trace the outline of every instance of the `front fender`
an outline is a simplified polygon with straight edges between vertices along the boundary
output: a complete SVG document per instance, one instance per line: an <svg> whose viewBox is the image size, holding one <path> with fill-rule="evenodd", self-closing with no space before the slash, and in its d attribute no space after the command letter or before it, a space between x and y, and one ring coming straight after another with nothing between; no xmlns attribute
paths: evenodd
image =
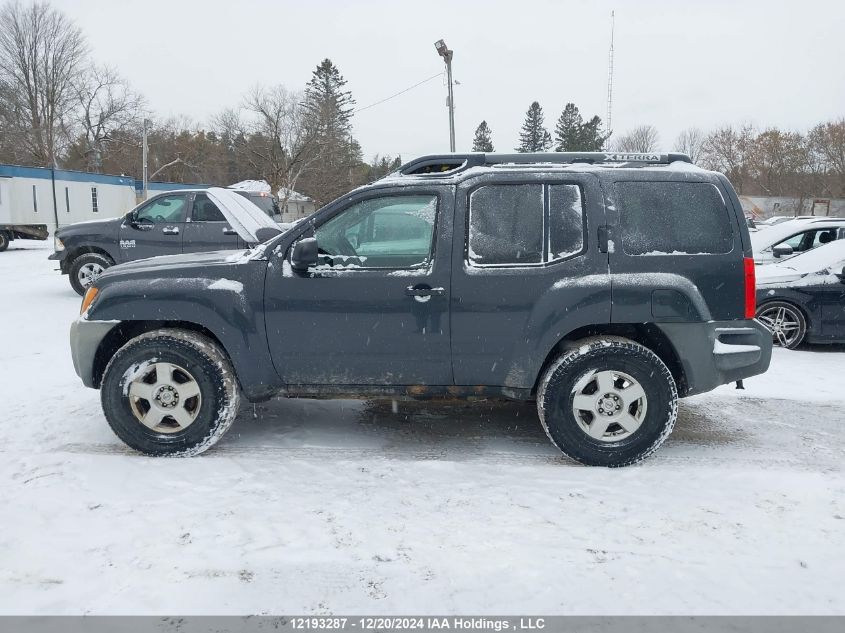
<svg viewBox="0 0 845 633"><path fill-rule="evenodd" d="M224 348L232 363L245 395L252 401L266 399L281 387L281 381L272 364L267 343L263 306L263 290L265 266L256 261L249 272L239 271L238 279L194 277L128 278L109 279L100 291L86 318L98 321L120 321L126 326L141 322L163 327L168 325L193 324L211 332Z"/></svg>

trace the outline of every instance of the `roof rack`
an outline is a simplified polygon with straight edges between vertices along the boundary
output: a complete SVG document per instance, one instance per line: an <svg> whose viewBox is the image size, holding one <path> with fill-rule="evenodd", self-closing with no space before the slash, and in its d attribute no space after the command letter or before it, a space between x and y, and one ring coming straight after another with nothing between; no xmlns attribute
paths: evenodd
<svg viewBox="0 0 845 633"><path fill-rule="evenodd" d="M629 164L634 167L652 164L667 164L677 161L693 163L687 154L677 153L585 152L548 152L543 153L478 153L430 155L421 157L401 166L399 172L404 175L448 176L460 171L477 166L545 164L571 164L575 163L594 164Z"/></svg>

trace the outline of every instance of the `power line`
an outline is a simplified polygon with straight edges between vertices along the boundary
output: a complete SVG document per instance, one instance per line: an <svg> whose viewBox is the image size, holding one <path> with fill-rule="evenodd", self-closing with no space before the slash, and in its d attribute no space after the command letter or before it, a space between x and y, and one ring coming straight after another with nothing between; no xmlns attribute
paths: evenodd
<svg viewBox="0 0 845 633"><path fill-rule="evenodd" d="M384 99L360 108L353 110L353 114L358 112L363 111L390 100L407 92L417 87L444 75L442 71L434 75L421 81L390 96Z"/></svg>

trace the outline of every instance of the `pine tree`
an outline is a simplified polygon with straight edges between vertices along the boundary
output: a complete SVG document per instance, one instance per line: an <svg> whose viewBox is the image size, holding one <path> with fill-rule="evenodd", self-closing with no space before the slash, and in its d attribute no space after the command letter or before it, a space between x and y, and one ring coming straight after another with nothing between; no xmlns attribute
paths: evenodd
<svg viewBox="0 0 845 633"><path fill-rule="evenodd" d="M475 132L472 148L472 152L493 152L494 148L492 140L492 132L485 120L480 123Z"/></svg>
<svg viewBox="0 0 845 633"><path fill-rule="evenodd" d="M579 138L579 149L576 151L600 151L604 150L611 132L603 133L602 122L601 117L595 116L583 124Z"/></svg>
<svg viewBox="0 0 845 633"><path fill-rule="evenodd" d="M583 121L582 117L577 107L574 103L567 103L557 122L555 129L555 138L556 142L555 151L569 151L567 152L582 151L580 148Z"/></svg>
<svg viewBox="0 0 845 633"><path fill-rule="evenodd" d="M346 82L335 65L327 58L318 65L306 87L303 108L307 126L312 134L332 139L348 139L351 129L351 116L355 102L350 91L344 89Z"/></svg>
<svg viewBox="0 0 845 633"><path fill-rule="evenodd" d="M595 116L585 123L575 103L567 103L556 125L555 132L555 138L556 142L555 151L582 152L601 151L610 135L603 133L601 117Z"/></svg>
<svg viewBox="0 0 845 633"><path fill-rule="evenodd" d="M544 117L542 109L538 102L534 101L530 106L527 112L520 134L520 145L515 149L519 152L537 152L546 151L551 147L552 143L551 134L543 127L544 121Z"/></svg>
<svg viewBox="0 0 845 633"><path fill-rule="evenodd" d="M303 154L303 161L311 164L300 178L302 191L321 203L329 201L346 192L355 185L356 173L362 162L360 145L352 136L351 119L355 103L350 91L345 89L346 81L330 59L324 59L313 72L305 90L302 111L305 141L309 147Z"/></svg>

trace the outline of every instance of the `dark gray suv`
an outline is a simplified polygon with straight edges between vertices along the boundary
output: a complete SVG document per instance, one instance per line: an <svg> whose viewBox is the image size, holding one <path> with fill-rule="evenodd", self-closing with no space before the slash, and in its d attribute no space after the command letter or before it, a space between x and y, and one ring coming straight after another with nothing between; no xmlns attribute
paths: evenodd
<svg viewBox="0 0 845 633"><path fill-rule="evenodd" d="M100 388L104 413L115 433L131 447L151 455L194 455L212 446L234 421L242 393L251 403L274 397L504 398L536 401L541 422L553 443L568 456L589 465L621 466L637 462L656 450L673 428L679 399L766 371L771 355L771 336L754 318L755 282L749 235L736 194L724 176L694 167L684 155L555 153L551 154L452 154L419 158L388 177L341 197L286 233L245 252L184 255L126 264L107 270L88 291L70 336L75 368L86 386Z"/></svg>

